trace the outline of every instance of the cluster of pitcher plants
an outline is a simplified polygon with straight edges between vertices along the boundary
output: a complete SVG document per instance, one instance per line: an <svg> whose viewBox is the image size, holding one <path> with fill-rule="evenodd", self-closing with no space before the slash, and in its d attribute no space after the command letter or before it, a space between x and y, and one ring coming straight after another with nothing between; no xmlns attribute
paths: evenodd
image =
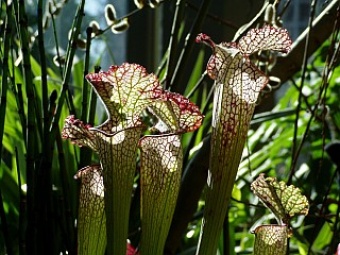
<svg viewBox="0 0 340 255"><path fill-rule="evenodd" d="M200 127L203 117L198 107L182 95L164 90L157 77L148 73L145 68L137 64L125 63L119 66L111 66L109 70L87 74L86 78L101 99L108 117L104 123L93 128L72 116L67 118L61 135L78 146L87 146L97 153L101 164L88 166L80 170L76 177L81 179L80 203L78 221L78 254L104 254L106 249L109 254L125 254L128 246L128 252L143 254L162 254L174 211L181 181L183 153L181 143L181 135L186 132L192 132ZM249 126L260 91L268 84L268 77L251 62L249 56L259 51L276 51L287 53L290 49L291 41L285 29L267 25L261 28L252 29L237 42L224 42L216 45L206 34L197 35L196 42L206 43L213 51L207 65L207 73L214 81L214 94L211 141L211 153L201 234L196 254L212 254L216 252L219 239L246 139ZM134 248L127 242L130 208L136 173L140 178L141 191L140 195L141 239L138 247ZM288 211L298 205L302 205L291 216L297 213L307 214L308 206L306 199L294 196L290 193L283 203L280 199L286 196L280 195L277 203L290 204ZM271 250L273 246L280 250L280 241L284 247L288 234L273 244L269 244ZM290 222L278 222L283 226ZM283 209L282 215L286 215L287 210ZM273 200L266 204L275 204ZM261 244L261 251L266 248ZM261 254L275 254L269 252ZM286 233L290 232L285 228Z"/></svg>
<svg viewBox="0 0 340 255"><path fill-rule="evenodd" d="M158 0L135 0L134 11L120 17L112 3L103 8L106 22L88 21L86 33L84 28L85 0L79 1L67 43L67 49L64 53L58 41L56 18L69 1L36 1L37 22L30 22L25 0L14 0L1 3L1 34L5 37L0 39L1 70L0 132L1 142L0 201L0 251L9 255L22 254L137 255L175 255L178 249L184 254L209 255L235 253L239 247L253 251L255 255L286 255L289 250L289 238L299 234L292 221L293 216L301 215L300 220L311 211L320 219L321 224L307 222L302 232L327 225L326 233L333 233L332 241L324 242L315 250L323 250L326 244L335 248L339 217L326 215L326 204L335 205L338 200L328 195L335 184L322 194L314 187L305 191L311 199L317 192L323 200L321 211L317 208L322 202L309 203L299 188L294 187L291 182L298 174L292 170L287 184L262 173L271 168L267 175L274 175L277 164L291 164L286 154L269 166L258 167L267 160L267 140L280 138L280 133L272 136L293 110L278 113L275 120L276 109L264 121L275 119L260 143L248 144L259 129L251 129L256 104L266 100L263 91L270 89L271 81L280 82L279 77L268 76L277 59L291 52L292 40L275 15L278 1L264 1L263 7L254 19L239 29L232 41L215 43L211 37L200 32L210 1L204 0L186 40L184 49L202 46L199 56L190 56L190 50L176 51L177 44L182 38L182 23L177 18L182 15L187 1L177 0L174 13L173 30L162 62L154 73L138 63L113 64L108 68L99 68L101 59L92 60L93 43L107 39L107 30L118 35L135 25L129 21L131 16L148 8L153 10L166 2ZM281 142L294 136L292 156L296 159L300 152L296 147L299 128L300 103L304 100L312 119L316 114L303 94L301 85L299 104L296 110L294 133L281 138ZM313 243L325 233L320 230L314 237L300 238L298 248L306 252L313 249ZM196 60L194 70L186 75L190 80L187 85L180 82L187 60ZM256 201L261 201L264 207L233 195L241 189L238 184ZM242 217L232 215L239 207L250 208ZM201 163L200 178L188 182ZM243 233L255 239L253 249L251 241L244 245ZM272 214L258 219L265 206ZM255 146L262 148L261 158L257 158ZM335 161L338 148L330 145ZM284 110L297 102L282 103ZM196 156L204 153L204 162L196 160ZM250 216L255 216L243 225L238 223ZM333 230L326 224L335 218ZM230 242L221 244L229 238L228 234L235 234ZM278 173L278 179L284 178L287 171ZM307 136L310 123L305 122L307 128L303 135ZM188 237L189 229L194 231L194 238ZM184 249L179 248L182 241L187 242ZM235 240L240 240L240 246L235 249ZM205 52L209 52L207 64L204 56ZM102 107L97 107L97 98ZM185 220L178 222L182 215ZM187 236L182 236L187 228Z"/></svg>

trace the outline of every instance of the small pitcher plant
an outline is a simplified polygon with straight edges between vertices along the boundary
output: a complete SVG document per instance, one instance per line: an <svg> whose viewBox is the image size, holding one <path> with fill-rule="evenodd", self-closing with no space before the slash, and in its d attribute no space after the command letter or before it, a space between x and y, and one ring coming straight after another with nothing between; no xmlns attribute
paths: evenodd
<svg viewBox="0 0 340 255"><path fill-rule="evenodd" d="M286 53L290 51L291 42L287 30L267 25L259 29L252 29L237 42L223 42L219 44L215 44L208 35L202 34L197 36L196 41L207 45L212 48L213 53L207 64L207 73L215 82L213 109L210 164L207 182L205 205L201 234L196 255L209 255L216 254L218 243L231 195L246 139L249 126L260 91L268 84L268 77L251 62L249 56L255 52L268 50Z"/></svg>
<svg viewBox="0 0 340 255"><path fill-rule="evenodd" d="M96 127L88 126L71 116L66 119L62 136L80 146L88 146L99 154L101 167L90 167L78 174L82 179L82 186L80 202L78 229L99 231L95 233L85 233L78 236L78 250L83 252L78 254L104 254L105 247L97 248L95 253L86 247L94 247L93 241L102 246L106 245L107 253L111 255L126 254L129 218L129 214L138 154L136 149L141 148L140 158L141 166L140 170L141 188L141 226L142 230L140 248L141 254L162 254L165 242L173 214L179 189L182 165L182 149L180 140L181 134L196 130L201 124L203 117L198 107L179 94L164 91L155 75L147 73L145 69L139 65L126 63L119 66L113 66L106 72L88 74L86 78L91 84L104 104L108 117L107 121ZM148 129L141 116L145 112L156 120L153 126L149 128L149 133L154 130L155 135L147 135L142 137L143 131ZM103 184L94 184L98 187L103 187L103 192L98 193L98 188L93 189L92 183L102 180ZM90 215L83 208L92 208L97 205L98 211ZM107 240L98 242L98 237L103 237L102 231ZM99 211L103 211L102 216L99 221L97 216ZM100 230L98 223L106 222ZM89 227L88 224L97 224L97 227ZM92 217L97 217L97 220L87 220ZM93 236L95 240L89 240L89 236ZM87 173L94 170L96 173Z"/></svg>
<svg viewBox="0 0 340 255"><path fill-rule="evenodd" d="M290 226L289 226L291 218L296 215L308 215L309 205L307 198L303 195L301 193L300 189L295 187L292 185L288 186L283 182L277 182L275 178L269 177L265 178L264 174L262 174L251 184L251 188L254 193L274 215L277 221L277 225L269 224L271 225L262 225L257 227L254 232L255 236L254 255L285 255L287 251L287 240L291 235Z"/></svg>

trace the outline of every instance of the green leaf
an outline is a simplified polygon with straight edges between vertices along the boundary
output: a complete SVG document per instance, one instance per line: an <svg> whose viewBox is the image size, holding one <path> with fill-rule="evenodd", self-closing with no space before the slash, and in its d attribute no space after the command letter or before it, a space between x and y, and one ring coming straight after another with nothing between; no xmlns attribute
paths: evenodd
<svg viewBox="0 0 340 255"><path fill-rule="evenodd" d="M333 231L330 224L331 223L325 222L322 227L313 243L312 249L315 251L321 251L325 248L326 244L330 244L332 240L332 237Z"/></svg>
<svg viewBox="0 0 340 255"><path fill-rule="evenodd" d="M251 54L261 50L267 50L278 51L286 53L290 51L292 42L290 38L286 29L282 28L278 28L271 26L267 25L261 28L255 28L248 31L245 36L240 39L238 43L238 47L242 53L247 54Z"/></svg>
<svg viewBox="0 0 340 255"><path fill-rule="evenodd" d="M157 116L158 122L154 127L160 132L175 133L179 134L196 130L201 125L203 118L198 107L183 96L177 93L165 92L163 96L164 101L157 101L148 107L151 113Z"/></svg>
<svg viewBox="0 0 340 255"><path fill-rule="evenodd" d="M291 218L296 215L307 215L309 206L307 198L303 195L301 193L300 189L293 186L294 185L287 186L283 181L277 182L275 178L269 177L265 178L263 173L251 184L251 188L255 195L259 197L262 202L270 209L275 216L279 224L288 224Z"/></svg>
<svg viewBox="0 0 340 255"><path fill-rule="evenodd" d="M141 111L145 109L148 105L156 100L161 100L161 95L163 91L156 76L152 74L148 74L145 68L136 64L125 63L120 66L111 66L107 72L93 73L86 75L87 80L91 83L103 102L112 122L112 125L116 126L121 125L127 127L124 123L134 122L136 117L140 115Z"/></svg>

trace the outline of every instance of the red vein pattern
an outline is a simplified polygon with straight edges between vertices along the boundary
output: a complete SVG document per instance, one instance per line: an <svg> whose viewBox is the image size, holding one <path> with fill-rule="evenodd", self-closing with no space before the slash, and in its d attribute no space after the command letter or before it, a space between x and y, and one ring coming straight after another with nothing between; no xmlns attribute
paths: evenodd
<svg viewBox="0 0 340 255"><path fill-rule="evenodd" d="M165 92L163 95L163 101L158 101L149 106L148 109L158 118L159 122L154 126L158 131L162 133L173 133L180 134L194 131L199 128L203 120L203 116L200 111L198 106L195 105L182 95L177 93L171 92Z"/></svg>
<svg viewBox="0 0 340 255"><path fill-rule="evenodd" d="M62 138L64 139L68 139L74 144L80 147L85 146L87 146L95 151L98 151L96 135L90 130L91 126L89 125L85 125L81 120L77 119L76 120L74 115L70 115L65 119L65 123L62 132Z"/></svg>
<svg viewBox="0 0 340 255"><path fill-rule="evenodd" d="M157 77L153 74L148 74L145 68L137 64L124 63L120 66L111 66L107 72L91 73L85 76L86 78L93 86L106 107L106 109L110 115L111 119L114 121L113 125L118 125L119 123L128 119L133 119L134 116L139 116L140 112L150 103L160 98L163 92L162 88L159 83Z"/></svg>
<svg viewBox="0 0 340 255"><path fill-rule="evenodd" d="M266 50L279 51L285 53L289 53L292 42L286 29L282 28L278 28L267 25L259 29L257 28L252 29L244 36L239 40L238 45L239 50L244 54L251 54L256 52L260 50Z"/></svg>
<svg viewBox="0 0 340 255"><path fill-rule="evenodd" d="M148 74L145 68L137 64L124 63L120 66L111 66L107 72L91 73L86 76L87 80L91 83L104 104L109 115L110 119L97 128L107 133L116 132L123 128L128 128L134 126L139 126L141 123L138 117L143 109L151 105L158 106L158 115L163 117L164 124L168 126L166 131L180 133L193 131L199 127L203 118L197 106L181 95L169 92L163 90L156 76L152 74Z"/></svg>

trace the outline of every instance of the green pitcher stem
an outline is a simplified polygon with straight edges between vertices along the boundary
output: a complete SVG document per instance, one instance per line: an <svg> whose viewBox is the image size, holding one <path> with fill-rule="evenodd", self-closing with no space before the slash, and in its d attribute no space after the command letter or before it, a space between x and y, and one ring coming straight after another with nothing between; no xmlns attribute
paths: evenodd
<svg viewBox="0 0 340 255"><path fill-rule="evenodd" d="M147 136L141 139L140 145L141 149L141 223L142 229L140 249L140 254L144 255L153 254L163 254L165 243L169 230L175 208L180 185L183 153L179 135L171 135L162 137L152 136Z"/></svg>
<svg viewBox="0 0 340 255"><path fill-rule="evenodd" d="M103 176L105 191L105 205L106 219L107 241L107 251L109 255L125 254L126 250L126 241L128 237L129 215L130 208L133 189L133 182L136 169L137 145L141 132L141 129L127 129L118 133L111 137L107 137L101 141L99 152L101 162L103 170Z"/></svg>
<svg viewBox="0 0 340 255"><path fill-rule="evenodd" d="M289 230L287 225L263 225L256 228L255 233L254 255L286 255L287 247L287 240L289 236Z"/></svg>
<svg viewBox="0 0 340 255"><path fill-rule="evenodd" d="M80 195L77 226L78 226L78 238L77 243L78 251L77 255L89 255L96 254L101 255L105 254L106 246L106 219L104 209L104 190L102 176L102 170L99 165L85 167L76 174L75 178L81 179Z"/></svg>
<svg viewBox="0 0 340 255"><path fill-rule="evenodd" d="M207 183L206 202L199 246L196 254L203 255L212 255L216 254L219 238L227 211L230 199L247 134L249 126L260 91L265 87L268 82L268 77L251 62L248 56L262 50L272 50L286 52L290 50L291 41L286 30L269 26L264 26L263 28L253 29L249 31L236 42L223 42L217 45L207 34L199 34L196 38L196 42L205 44L212 48L213 53L208 62L206 70L209 77L215 81L212 122L213 131L211 137L212 141L211 145L210 166Z"/></svg>
<svg viewBox="0 0 340 255"><path fill-rule="evenodd" d="M221 124L217 130L214 129L212 135L211 154L210 169L208 175L208 185L206 189L206 194L204 214L199 246L196 255L209 255L216 254L218 244L223 226L235 180L245 141L249 123L245 122L240 122L236 135L228 142L227 146L221 146L222 143L220 134L225 132ZM246 117L250 120L251 116Z"/></svg>

